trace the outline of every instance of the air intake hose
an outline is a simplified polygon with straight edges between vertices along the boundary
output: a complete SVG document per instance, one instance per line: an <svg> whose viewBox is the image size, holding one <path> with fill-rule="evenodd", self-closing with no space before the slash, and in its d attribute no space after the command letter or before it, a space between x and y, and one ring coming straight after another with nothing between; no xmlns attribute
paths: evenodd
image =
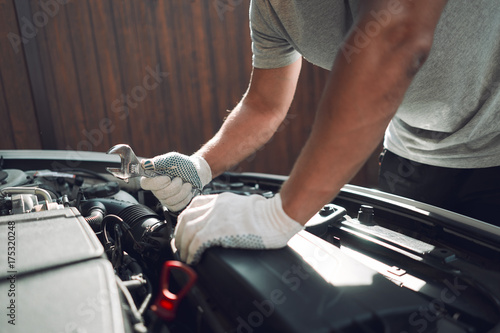
<svg viewBox="0 0 500 333"><path fill-rule="evenodd" d="M171 225L165 221L157 214L147 206L114 199L104 198L97 198L88 201L82 204L82 215L89 211L88 207L94 207L103 205L107 214L115 215L122 219L130 229L130 234L126 233L122 240L123 249L133 256L140 255L144 258L148 258L155 261L171 252L170 243L173 234ZM135 241L141 243L144 247L139 251L134 245ZM106 228L108 233L112 235L112 226L108 225Z"/></svg>

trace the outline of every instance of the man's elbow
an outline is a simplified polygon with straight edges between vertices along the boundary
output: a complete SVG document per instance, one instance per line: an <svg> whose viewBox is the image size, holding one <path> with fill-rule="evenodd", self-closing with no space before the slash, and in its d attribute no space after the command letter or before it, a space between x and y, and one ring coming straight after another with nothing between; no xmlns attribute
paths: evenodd
<svg viewBox="0 0 500 333"><path fill-rule="evenodd" d="M384 41L393 55L402 57L406 60L407 66L407 72L409 76L413 77L421 68L431 53L434 35L434 29L430 29L413 22L403 22L391 27L389 27L382 37Z"/></svg>

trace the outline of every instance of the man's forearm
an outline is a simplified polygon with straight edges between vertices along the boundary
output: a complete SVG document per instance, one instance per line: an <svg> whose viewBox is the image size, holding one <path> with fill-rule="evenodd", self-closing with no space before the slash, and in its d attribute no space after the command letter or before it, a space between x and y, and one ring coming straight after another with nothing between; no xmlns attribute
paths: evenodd
<svg viewBox="0 0 500 333"><path fill-rule="evenodd" d="M382 28L380 34L373 37L369 44L357 53L353 53L349 58L340 52L333 66L318 109L312 132L295 165L289 178L282 187L281 195L285 212L292 218L303 224L318 211L322 205L332 200L340 190L357 172L382 139L386 127L402 101L405 93L413 77L423 63L430 50L434 30L446 1L423 1L416 6L426 5L420 8L419 18L413 5L408 1L408 10L415 10L402 18L394 18L393 25ZM346 45L356 45L356 31L363 30L371 18L368 11L357 24L359 30L354 30L345 41Z"/></svg>
<svg viewBox="0 0 500 333"><path fill-rule="evenodd" d="M283 119L284 115L256 110L256 107L247 104L244 98L228 116L218 133L201 148L196 154L203 156L210 166L214 177L229 169L251 155L267 142L268 142L275 132Z"/></svg>
<svg viewBox="0 0 500 333"><path fill-rule="evenodd" d="M260 69L254 68L250 82L249 88L242 100L229 115L216 135L197 152L206 159L211 168L214 177L234 166L255 152L271 138L286 115L292 101L301 67L301 59L282 68L270 69Z"/></svg>

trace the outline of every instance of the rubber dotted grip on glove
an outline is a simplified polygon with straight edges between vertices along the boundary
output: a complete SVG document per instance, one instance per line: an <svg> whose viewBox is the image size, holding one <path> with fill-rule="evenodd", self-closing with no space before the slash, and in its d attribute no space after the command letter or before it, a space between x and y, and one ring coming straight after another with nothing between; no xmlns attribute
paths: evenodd
<svg viewBox="0 0 500 333"><path fill-rule="evenodd" d="M153 171L158 174L168 176L172 178L179 177L184 181L192 184L197 189L201 190L203 186L193 162L185 155L176 152L172 152L167 154L156 157L152 159L143 161L143 166L146 171Z"/></svg>
<svg viewBox="0 0 500 333"><path fill-rule="evenodd" d="M200 260L201 256L206 249L215 246L219 246L229 248L237 248L260 249L265 249L266 247L261 237L257 235L247 234L242 235L235 235L220 237L204 242L196 252L191 262L197 262Z"/></svg>

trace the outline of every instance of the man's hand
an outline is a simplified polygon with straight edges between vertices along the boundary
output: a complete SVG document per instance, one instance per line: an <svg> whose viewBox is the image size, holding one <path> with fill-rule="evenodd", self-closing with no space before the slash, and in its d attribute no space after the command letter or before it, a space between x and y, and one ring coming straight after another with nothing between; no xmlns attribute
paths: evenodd
<svg viewBox="0 0 500 333"><path fill-rule="evenodd" d="M262 249L272 249L284 247L292 236L303 229L302 225L287 216L282 207L280 195L267 199L259 195L242 196L227 192L219 195L207 195L195 197L189 206L178 216L178 223L175 230L175 244L180 254L182 260L190 264L198 262L204 250L212 246L219 246L231 248Z"/></svg>
<svg viewBox="0 0 500 333"><path fill-rule="evenodd" d="M200 190L212 179L211 169L207 162L200 156L196 155L188 156L174 152L157 156L150 160L145 160L141 162L146 171L151 171L152 175L157 174L161 174L160 176L146 177L142 177L140 182L141 186L144 190L151 190L161 203L174 212L179 211L188 205L193 196L193 188Z"/></svg>

